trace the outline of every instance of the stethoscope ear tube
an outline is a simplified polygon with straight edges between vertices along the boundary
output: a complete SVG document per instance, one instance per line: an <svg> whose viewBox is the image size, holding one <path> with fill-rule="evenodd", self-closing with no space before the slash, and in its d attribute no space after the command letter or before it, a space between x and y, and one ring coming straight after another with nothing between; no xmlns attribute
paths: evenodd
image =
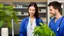
<svg viewBox="0 0 64 36"><path fill-rule="evenodd" d="M60 26L64 16L63 16L61 20L57 29L58 32L60 30Z"/></svg>
<svg viewBox="0 0 64 36"><path fill-rule="evenodd" d="M57 31L59 31L60 27L59 28L58 26Z"/></svg>

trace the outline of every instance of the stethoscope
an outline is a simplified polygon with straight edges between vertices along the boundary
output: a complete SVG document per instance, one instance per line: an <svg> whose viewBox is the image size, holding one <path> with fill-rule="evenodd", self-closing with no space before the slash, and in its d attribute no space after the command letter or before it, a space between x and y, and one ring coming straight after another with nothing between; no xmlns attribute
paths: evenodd
<svg viewBox="0 0 64 36"><path fill-rule="evenodd" d="M60 25L57 29L58 32L60 28Z"/></svg>
<svg viewBox="0 0 64 36"><path fill-rule="evenodd" d="M60 26L64 16L63 16L61 20L57 29L58 32L60 30Z"/></svg>

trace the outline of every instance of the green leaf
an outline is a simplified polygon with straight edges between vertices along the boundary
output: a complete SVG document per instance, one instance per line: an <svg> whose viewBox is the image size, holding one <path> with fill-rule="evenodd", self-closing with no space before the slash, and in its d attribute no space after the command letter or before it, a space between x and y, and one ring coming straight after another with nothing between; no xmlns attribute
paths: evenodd
<svg viewBox="0 0 64 36"><path fill-rule="evenodd" d="M13 7L11 6L5 6L3 7L9 10L13 10Z"/></svg>
<svg viewBox="0 0 64 36"><path fill-rule="evenodd" d="M56 35L52 30L52 36L56 36Z"/></svg>
<svg viewBox="0 0 64 36"><path fill-rule="evenodd" d="M2 4L0 4L0 8L3 8L5 6Z"/></svg>
<svg viewBox="0 0 64 36"><path fill-rule="evenodd" d="M4 21L0 20L0 28L4 25Z"/></svg>
<svg viewBox="0 0 64 36"><path fill-rule="evenodd" d="M11 22L12 18L14 20L17 25L18 23L17 19L18 21L18 19L16 15L16 12L14 11L12 6L5 6L2 4L0 4L0 20L6 21L7 23L7 27L13 28L12 27ZM2 25L4 24L0 24L0 26Z"/></svg>
<svg viewBox="0 0 64 36"><path fill-rule="evenodd" d="M5 20L6 22L7 20L8 26L6 26L12 28L11 19L10 15L9 17L8 15Z"/></svg>
<svg viewBox="0 0 64 36"><path fill-rule="evenodd" d="M49 34L51 31L47 25L45 25L44 30L47 35L49 35Z"/></svg>
<svg viewBox="0 0 64 36"><path fill-rule="evenodd" d="M54 32L52 31L51 30L48 26L47 24L40 23L40 26L36 26L34 33L34 36L38 36L36 35L41 36L56 36Z"/></svg>
<svg viewBox="0 0 64 36"><path fill-rule="evenodd" d="M16 15L16 13L14 13L13 16L13 18L16 24L18 24L18 20L17 22L18 19Z"/></svg>
<svg viewBox="0 0 64 36"><path fill-rule="evenodd" d="M12 26L11 21L8 21L8 27L11 28L12 28Z"/></svg>

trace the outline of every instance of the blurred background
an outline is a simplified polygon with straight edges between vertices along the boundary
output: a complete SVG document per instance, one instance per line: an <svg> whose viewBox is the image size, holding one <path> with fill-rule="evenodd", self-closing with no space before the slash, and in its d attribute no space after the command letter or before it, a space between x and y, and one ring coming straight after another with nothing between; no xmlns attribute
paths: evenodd
<svg viewBox="0 0 64 36"><path fill-rule="evenodd" d="M17 12L17 15L15 15L19 18L18 19L19 24L15 24L14 22L16 21L13 21L13 27L11 30L11 28L7 28L9 29L9 36L12 36L12 30L13 28L14 31L13 30L14 36L19 36L20 23L21 21L22 23L22 19L28 16L28 6L30 2L36 2L38 7L39 15L40 18L46 23L48 22L46 21L47 15L47 0L0 0L0 3L6 5L4 6L8 5L6 6L10 5L13 6L13 10ZM3 25L6 26L6 25L7 24ZM0 33L1 36L1 32ZM3 27L2 26L2 28L3 28ZM1 31L1 28L0 30Z"/></svg>
<svg viewBox="0 0 64 36"><path fill-rule="evenodd" d="M13 31L14 35L13 33L14 36L19 36L20 23L21 21L22 23L22 19L28 16L28 6L30 2L36 2L38 7L39 15L39 17L45 22L43 23L49 24L50 18L49 9L47 5L51 2L54 1L60 1L58 2L62 3L62 15L64 15L64 0L0 0L0 4L4 4L6 7L6 5L9 6L9 5L13 6L13 10L17 12L16 17L17 15L19 24L15 24L15 21L13 21L13 27L12 28L14 29L9 28L9 36L12 36L12 30L15 30ZM0 36L1 36L1 27L0 29ZM3 26L6 26L6 22L5 25ZM2 28L3 28L3 27L2 26Z"/></svg>

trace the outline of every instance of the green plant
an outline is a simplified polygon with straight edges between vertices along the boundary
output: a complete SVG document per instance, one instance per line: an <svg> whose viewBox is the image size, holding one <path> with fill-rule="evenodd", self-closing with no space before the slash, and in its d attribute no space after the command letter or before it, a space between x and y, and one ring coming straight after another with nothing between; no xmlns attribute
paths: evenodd
<svg viewBox="0 0 64 36"><path fill-rule="evenodd" d="M0 4L0 28L3 26L5 22L7 22L7 26L5 27L9 27L12 28L11 22L12 18L16 23L17 24L19 23L17 21L18 19L16 15L17 14L16 11L14 11L12 6L5 6L2 4Z"/></svg>
<svg viewBox="0 0 64 36"><path fill-rule="evenodd" d="M54 32L52 31L51 30L48 26L47 24L40 23L41 26L36 26L34 32L34 36L56 36Z"/></svg>

